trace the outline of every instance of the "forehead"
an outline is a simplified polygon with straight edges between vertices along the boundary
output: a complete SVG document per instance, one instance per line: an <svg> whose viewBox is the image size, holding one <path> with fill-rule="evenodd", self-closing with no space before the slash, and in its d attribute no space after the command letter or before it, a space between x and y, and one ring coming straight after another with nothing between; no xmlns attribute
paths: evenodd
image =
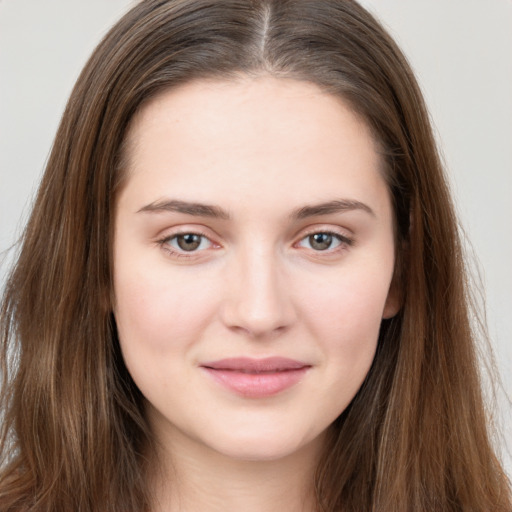
<svg viewBox="0 0 512 512"><path fill-rule="evenodd" d="M308 82L264 76L233 81L196 81L165 91L147 103L133 119L127 138L128 181L136 181L138 190L151 189L153 195L168 188L185 195L193 187L194 199L212 200L210 196L221 182L224 190L251 195L270 193L269 188L290 194L323 194L326 189L339 187L341 178L352 187L351 193L367 193L377 181L382 182L381 163L376 144L367 126L340 98L324 92L317 86Z"/></svg>

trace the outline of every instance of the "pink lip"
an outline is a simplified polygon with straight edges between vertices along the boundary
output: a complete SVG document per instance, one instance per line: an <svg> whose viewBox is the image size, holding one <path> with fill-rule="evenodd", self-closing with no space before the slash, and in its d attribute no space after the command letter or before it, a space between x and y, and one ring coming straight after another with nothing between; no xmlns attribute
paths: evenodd
<svg viewBox="0 0 512 512"><path fill-rule="evenodd" d="M200 365L204 370L218 382L232 391L245 397L261 398L277 394L291 387L300 381L311 365L291 359L279 357L271 357L262 359L242 358L232 358L204 363Z"/></svg>

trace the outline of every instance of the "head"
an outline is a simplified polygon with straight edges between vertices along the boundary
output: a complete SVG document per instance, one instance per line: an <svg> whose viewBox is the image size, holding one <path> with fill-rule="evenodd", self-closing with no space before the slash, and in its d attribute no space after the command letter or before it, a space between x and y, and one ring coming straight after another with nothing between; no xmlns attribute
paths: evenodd
<svg viewBox="0 0 512 512"><path fill-rule="evenodd" d="M472 363L471 347L449 345L456 328L468 330L455 221L424 103L410 69L399 49L373 17L353 1L192 0L152 1L138 3L105 37L82 72L66 109L26 233L23 251L11 283L24 283L11 292L23 307L17 311L19 336L23 341L18 380L32 390L26 414L19 419L20 444L34 444L29 426L37 415L49 424L39 441L46 449L38 457L57 463L48 453L68 453L61 464L69 482L76 478L77 467L69 455L83 461L82 474L90 467L104 467L92 485L105 495L105 481L114 486L124 479L133 483L142 469L141 455L150 438L143 398L123 362L116 325L115 252L116 215L120 198L132 180L133 133L145 112L168 95L195 83L232 84L262 79L305 84L338 102L364 127L378 157L378 172L388 194L393 235L393 263L389 284L393 300L378 329L372 366L332 427L317 474L318 489L329 507L358 495L368 495L367 510L379 494L390 497L394 482L385 459L391 453L397 453L395 477L398 482L408 467L404 458L422 435L424 444L440 435L441 425L429 423L428 414L447 401L448 385L426 395L423 390L446 378L447 365L457 357ZM114 472L97 442L113 445L125 474L104 478ZM357 468L365 468L366 478L354 479ZM450 392L457 394L462 383L454 379ZM23 400L21 387L14 400ZM36 460L26 462L36 470ZM335 481L352 482L338 487Z"/></svg>

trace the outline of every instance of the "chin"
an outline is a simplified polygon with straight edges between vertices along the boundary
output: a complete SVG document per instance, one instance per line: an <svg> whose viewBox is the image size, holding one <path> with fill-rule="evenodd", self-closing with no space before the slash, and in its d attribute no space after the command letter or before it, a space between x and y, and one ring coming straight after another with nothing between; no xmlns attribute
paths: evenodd
<svg viewBox="0 0 512 512"><path fill-rule="evenodd" d="M300 456L301 453L322 446L324 435L322 434L311 439L302 437L291 437L289 432L281 432L279 436L274 433L262 433L261 431L252 435L247 432L239 436L229 436L229 438L223 438L217 437L209 443L211 448L221 454L234 460L245 461L263 462L268 461L275 461L294 456Z"/></svg>

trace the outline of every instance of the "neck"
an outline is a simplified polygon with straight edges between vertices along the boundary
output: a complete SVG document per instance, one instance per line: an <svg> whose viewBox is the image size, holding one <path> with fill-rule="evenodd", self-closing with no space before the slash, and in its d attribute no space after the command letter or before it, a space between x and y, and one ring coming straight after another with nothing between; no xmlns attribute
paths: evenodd
<svg viewBox="0 0 512 512"><path fill-rule="evenodd" d="M246 512L281 512L286 509L296 512L314 512L316 508L314 494L314 474L323 439L318 439L294 453L276 460L245 460L235 459L198 444L184 436L174 436L173 442L160 449L158 473L152 476L152 488L155 499L152 512L224 512L228 510L242 510Z"/></svg>

